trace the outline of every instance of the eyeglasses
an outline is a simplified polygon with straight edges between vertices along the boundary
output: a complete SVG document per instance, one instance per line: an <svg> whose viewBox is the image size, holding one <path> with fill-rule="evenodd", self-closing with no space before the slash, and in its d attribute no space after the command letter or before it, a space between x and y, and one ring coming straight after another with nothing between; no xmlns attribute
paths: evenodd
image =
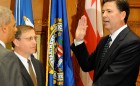
<svg viewBox="0 0 140 86"><path fill-rule="evenodd" d="M21 38L18 39L25 39L29 41L36 40L37 40L37 36L33 36L35 37L31 36L32 37Z"/></svg>

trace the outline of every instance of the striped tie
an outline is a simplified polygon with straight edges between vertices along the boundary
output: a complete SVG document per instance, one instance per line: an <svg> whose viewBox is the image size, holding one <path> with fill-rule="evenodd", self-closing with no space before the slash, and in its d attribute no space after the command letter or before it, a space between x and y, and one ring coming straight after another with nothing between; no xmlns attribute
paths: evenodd
<svg viewBox="0 0 140 86"><path fill-rule="evenodd" d="M37 86L37 80L34 72L31 64L31 62L28 58L29 71L31 78L33 82L34 86Z"/></svg>
<svg viewBox="0 0 140 86"><path fill-rule="evenodd" d="M101 60L101 64L104 58L105 58L105 54L106 54L108 49L110 45L110 43L112 40L110 36L109 37L106 43L102 52L101 58L100 62Z"/></svg>

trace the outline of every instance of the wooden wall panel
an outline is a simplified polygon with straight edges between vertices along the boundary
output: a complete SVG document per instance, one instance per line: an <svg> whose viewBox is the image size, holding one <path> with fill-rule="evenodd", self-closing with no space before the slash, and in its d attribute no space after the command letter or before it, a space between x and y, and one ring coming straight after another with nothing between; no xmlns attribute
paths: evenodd
<svg viewBox="0 0 140 86"><path fill-rule="evenodd" d="M9 8L10 8L10 6L11 0L0 0L0 6L5 6Z"/></svg>
<svg viewBox="0 0 140 86"><path fill-rule="evenodd" d="M139 36L140 36L140 28L139 30L140 26L140 15L139 17L140 13L140 8L131 8L130 15L128 20L128 24L135 33Z"/></svg>
<svg viewBox="0 0 140 86"><path fill-rule="evenodd" d="M76 15L77 1L78 0L72 0L74 1L68 0L66 0L67 11L68 23L69 27L70 37L71 43L73 41L73 37L72 34L74 33L71 32L72 28L71 25L72 27L72 23L74 15Z"/></svg>
<svg viewBox="0 0 140 86"><path fill-rule="evenodd" d="M128 2L129 2L131 7L140 7L140 0L128 0Z"/></svg>
<svg viewBox="0 0 140 86"><path fill-rule="evenodd" d="M43 63L44 67L45 70L46 68L46 64L47 50L47 28L48 30L47 25L48 21L47 23L48 14L49 4L49 0L32 0L32 4L33 12L34 21L35 29L38 36L39 34L41 38L40 39L40 50L39 48L40 52L40 55L39 60Z"/></svg>
<svg viewBox="0 0 140 86"><path fill-rule="evenodd" d="M32 0L32 3L33 15L35 26L36 31L41 31L42 26L42 22L43 8L43 0Z"/></svg>

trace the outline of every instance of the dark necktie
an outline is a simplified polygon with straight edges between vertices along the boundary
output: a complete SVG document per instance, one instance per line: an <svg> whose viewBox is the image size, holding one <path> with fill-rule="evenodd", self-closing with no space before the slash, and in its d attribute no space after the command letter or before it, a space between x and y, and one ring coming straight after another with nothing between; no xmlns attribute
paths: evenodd
<svg viewBox="0 0 140 86"><path fill-rule="evenodd" d="M109 37L106 43L102 52L101 59L101 63L105 57L105 53L106 54L109 47L110 47L110 43L112 40L110 36Z"/></svg>
<svg viewBox="0 0 140 86"><path fill-rule="evenodd" d="M35 74L32 67L31 62L28 58L29 71L31 78L33 82L34 86L37 86L37 80L35 76Z"/></svg>

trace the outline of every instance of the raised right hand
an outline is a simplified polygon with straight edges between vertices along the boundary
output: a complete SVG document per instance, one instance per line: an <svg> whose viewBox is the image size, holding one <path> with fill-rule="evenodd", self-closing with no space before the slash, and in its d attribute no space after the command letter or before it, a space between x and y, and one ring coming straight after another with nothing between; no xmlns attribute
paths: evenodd
<svg viewBox="0 0 140 86"><path fill-rule="evenodd" d="M84 14L81 18L81 20L80 18L78 24L75 35L75 39L76 41L80 41L84 40L85 34L86 36L87 24L87 19L85 15Z"/></svg>

